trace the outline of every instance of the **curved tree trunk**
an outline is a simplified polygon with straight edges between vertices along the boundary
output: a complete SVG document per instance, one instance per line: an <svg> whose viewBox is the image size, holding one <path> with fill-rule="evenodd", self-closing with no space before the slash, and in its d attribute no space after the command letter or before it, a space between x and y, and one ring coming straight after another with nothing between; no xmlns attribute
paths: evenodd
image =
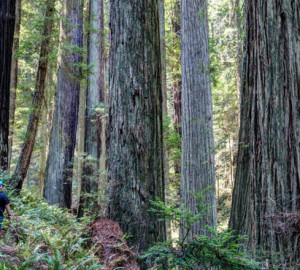
<svg viewBox="0 0 300 270"><path fill-rule="evenodd" d="M97 31L90 31L88 46L88 63L92 65L91 72L88 78L88 83L86 105L85 136L84 151L87 155L84 163L80 203L78 213L79 217L83 216L84 208L88 208L90 211L99 210L99 206L97 205L99 180L104 179L103 174L100 170L100 164L99 160L103 152L106 152L105 137L101 136L105 131L106 125L104 108L105 94L105 78L104 74L105 66L105 46L104 23L104 13L103 0L91 0L89 14L91 27ZM105 186L102 180L101 187L105 188Z"/></svg>
<svg viewBox="0 0 300 270"><path fill-rule="evenodd" d="M40 56L37 74L35 90L33 97L32 107L32 111L30 115L25 138L16 168L12 176L12 180L15 182L14 186L19 193L22 188L23 183L28 171L37 133L38 129L38 125L41 117L42 111L42 105L45 101L44 96L45 84L48 66L49 55L50 51L50 43L52 36L54 20L54 16L55 0L48 0L46 4L47 6L46 10L44 26L43 35L45 38L41 44Z"/></svg>
<svg viewBox="0 0 300 270"><path fill-rule="evenodd" d="M154 242L165 240L165 222L159 222L156 216L148 211L150 204L150 200L164 199L163 158L162 133L162 98L160 44L158 8L158 0L147 0L143 1L137 0L128 1L120 0L111 0L110 18L111 30L110 86L110 147L108 165L108 192L109 196L108 215L112 220L117 221L125 232L133 236L128 239L129 245L134 245L139 251L143 251L150 247Z"/></svg>
<svg viewBox="0 0 300 270"><path fill-rule="evenodd" d="M256 251L262 249L271 253L279 251L285 257L284 261L291 261L300 263L300 231L293 226L300 222L300 105L300 42L299 38L300 26L299 20L300 14L300 1L289 1L281 0L269 1L265 0L261 1L249 0L246 4L247 23L246 28L246 41L245 56L242 73L241 104L241 125L240 132L237 170L233 197L230 227L240 234L248 234L248 247ZM290 266L286 263L283 268Z"/></svg>
<svg viewBox="0 0 300 270"><path fill-rule="evenodd" d="M10 88L10 78L12 58L13 38L14 34L15 20L15 0L1 0L0 3L0 98L0 163L0 170L8 170L8 151L9 119Z"/></svg>
<svg viewBox="0 0 300 270"><path fill-rule="evenodd" d="M80 70L79 65L82 59L81 49L83 44L82 29L82 19L83 14L81 0L63 0L63 13L64 17L61 26L61 33L62 51L61 62L58 71L57 88L55 100L54 116L50 138L50 144L47 162L44 189L44 195L47 201L51 204L57 204L63 207L71 208L72 198L72 179L73 159L76 140L76 134L78 118L79 95L80 87Z"/></svg>
<svg viewBox="0 0 300 270"><path fill-rule="evenodd" d="M214 153L213 155L214 141L212 123L212 101L211 86L209 70L209 50L208 33L207 4L207 0L192 0L194 1L182 0L181 26L182 66L182 148L181 195L181 200L194 214L198 214L197 202L193 195L208 188L203 202L210 208L207 211L208 216L204 216L198 223L194 225L188 237L191 238L200 234L208 234L204 229L205 225L213 226L217 226L216 209L215 186ZM181 230L181 237L186 233L182 228Z"/></svg>

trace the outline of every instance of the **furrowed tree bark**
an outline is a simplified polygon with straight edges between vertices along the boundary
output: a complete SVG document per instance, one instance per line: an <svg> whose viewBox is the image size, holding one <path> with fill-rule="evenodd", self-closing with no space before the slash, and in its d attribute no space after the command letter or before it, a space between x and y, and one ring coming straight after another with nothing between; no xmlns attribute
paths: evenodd
<svg viewBox="0 0 300 270"><path fill-rule="evenodd" d="M80 65L82 61L82 55L81 51L83 43L82 28L82 5L81 0L63 0L63 18L61 22L61 46L62 52L60 65L58 69L58 77L53 121L50 138L50 144L46 170L44 192L44 196L50 204L57 204L63 207L71 208L72 198L72 179L73 159L76 140L76 134L78 119L79 96L80 86Z"/></svg>
<svg viewBox="0 0 300 270"><path fill-rule="evenodd" d="M50 43L53 30L55 5L55 0L48 0L46 4L47 5L46 9L44 26L43 33L44 39L41 44L40 55L36 81L35 91L33 95L32 107L32 111L30 115L25 138L18 161L16 168L12 176L12 180L17 193L21 191L23 184L25 178L27 174L33 150L38 129L39 119L40 121L42 110L42 105L45 101L44 96L45 84L48 66L49 56L51 52Z"/></svg>
<svg viewBox="0 0 300 270"><path fill-rule="evenodd" d="M110 89L109 93L110 109L110 147L108 165L108 216L119 223L124 231L133 236L127 240L130 246L134 245L138 251L144 251L157 241L165 240L166 231L164 222L159 222L157 216L149 212L150 200L164 199L163 153L162 134L162 98L160 44L158 8L158 0L133 1L117 0L110 0L111 45L110 62Z"/></svg>
<svg viewBox="0 0 300 270"><path fill-rule="evenodd" d="M278 259L278 252L284 257L281 261L283 270L291 266L291 262L300 264L300 231L295 228L295 224L299 224L300 202L300 136L299 132L300 128L300 65L300 43L299 39L300 25L299 21L300 13L300 1L287 1L281 0L269 1L265 0L261 1L250 0L246 2L246 43L242 74L240 129L239 146L237 161L237 168L230 221L230 227L239 234L248 234L247 246L257 254L260 250L264 250L269 256L274 255Z"/></svg>
<svg viewBox="0 0 300 270"><path fill-rule="evenodd" d="M90 24L93 30L89 32L88 51L88 62L92 67L88 79L87 98L86 102L85 135L84 151L87 155L85 159L83 173L81 193L78 214L79 217L83 216L84 208L87 208L90 212L99 211L98 197L99 179L100 181L100 187L105 190L105 177L103 177L103 166L100 167L101 161L99 160L101 156L105 159L106 147L105 142L106 138L101 134L105 133L106 128L105 109L104 105L105 99L105 56L104 11L103 0L91 0L89 13L90 19ZM102 197L100 201L105 201Z"/></svg>
<svg viewBox="0 0 300 270"><path fill-rule="evenodd" d="M10 77L12 57L13 40L15 23L15 0L2 0L0 3L0 97L1 95L0 104L0 170L8 170L8 151L9 119L10 88Z"/></svg>
<svg viewBox="0 0 300 270"><path fill-rule="evenodd" d="M16 91L18 84L18 59L16 55L15 54L16 50L18 50L19 46L20 30L21 20L21 9L22 1L20 0L16 0L15 26L14 34L13 47L12 51L13 51L12 61L11 72L10 79L11 77L10 86L10 105L9 110L10 114L9 118L10 118L9 128L8 149L8 170L10 171L11 160L12 152L13 139L14 129L14 123L16 104Z"/></svg>
<svg viewBox="0 0 300 270"><path fill-rule="evenodd" d="M213 153L214 145L214 141L212 125L212 105L211 84L209 70L209 48L208 35L207 0L195 0L191 1L183 0L181 8L181 18L182 74L182 143L181 202L196 215L198 213L197 202L193 195L208 188L211 188L205 192L206 196L202 200L209 208L206 213L209 215L200 219L198 224L194 224L187 238L192 238L200 234L208 234L204 228L206 225L213 226L217 226L216 209L215 186L214 155ZM181 237L188 233L181 227Z"/></svg>

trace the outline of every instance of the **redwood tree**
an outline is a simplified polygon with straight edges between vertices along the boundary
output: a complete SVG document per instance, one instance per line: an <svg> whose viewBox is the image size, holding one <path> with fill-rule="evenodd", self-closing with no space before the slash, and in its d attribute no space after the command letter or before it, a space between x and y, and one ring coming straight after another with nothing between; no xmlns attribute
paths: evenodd
<svg viewBox="0 0 300 270"><path fill-rule="evenodd" d="M9 128L8 151L8 170L10 170L11 159L12 153L13 138L14 132L15 112L16 106L16 89L18 85L18 58L16 54L16 50L18 50L19 46L20 33L21 19L21 12L22 0L16 0L16 4L15 9L16 7L15 20L15 25L13 45L13 51L11 71L10 90L10 109L9 107L10 114L9 118L10 118Z"/></svg>
<svg viewBox="0 0 300 270"><path fill-rule="evenodd" d="M158 1L159 15L159 20L160 38L161 58L161 77L162 83L163 103L163 116L164 118L168 116L167 93L167 82L166 61L166 43L165 22L165 0L160 0ZM164 160L165 163L167 160L167 155Z"/></svg>
<svg viewBox="0 0 300 270"><path fill-rule="evenodd" d="M90 0L89 12L90 24L94 30L91 30L89 34L88 47L88 62L91 66L91 72L88 77L88 84L86 98L85 136L84 151L87 155L84 162L82 184L78 217L82 216L85 206L91 210L100 210L96 207L97 205L99 180L104 178L100 166L101 162L104 165L106 160L98 160L102 157L106 159L106 140L105 136L106 126L105 115L103 112L103 107L105 99L105 46L104 23L104 13L103 0ZM103 183L100 187L104 188Z"/></svg>
<svg viewBox="0 0 300 270"><path fill-rule="evenodd" d="M181 95L182 95L181 91L182 85L181 76L180 53L178 53L180 47L181 27L181 14L180 16L181 10L181 5L180 0L175 0L173 6L172 26L173 34L173 46L174 62L172 67L173 91L173 103L174 108L173 112L174 112L173 120L175 128L179 135L181 136L182 132L181 125L182 118L181 99ZM175 173L180 173L180 164L175 169Z"/></svg>
<svg viewBox="0 0 300 270"><path fill-rule="evenodd" d="M162 98L160 44L158 8L158 0L147 0L143 1L137 0L110 0L110 9L111 42L110 63L110 85L109 96L110 106L109 110L110 140L108 167L108 191L109 195L108 216L119 223L124 231L133 236L128 239L130 245L134 245L139 251L145 250L156 241L161 241L165 239L165 224L159 221L155 215L148 211L150 206L150 200L164 199L163 155L162 138Z"/></svg>
<svg viewBox="0 0 300 270"><path fill-rule="evenodd" d="M13 38L14 34L15 18L15 0L1 0L0 3L0 98L0 163L0 170L8 170L8 146L9 124L9 114L10 92L10 77L12 57Z"/></svg>
<svg viewBox="0 0 300 270"><path fill-rule="evenodd" d="M82 56L81 49L83 45L82 28L82 5L81 0L63 0L63 17L61 23L61 49L62 53L58 70L57 87L55 101L54 116L51 130L49 152L47 162L44 189L44 195L47 201L52 204L58 204L62 206L70 208L72 200L71 196L72 192L72 177L73 159L76 140L76 133L78 118L78 114L80 82L80 64L82 60Z"/></svg>
<svg viewBox="0 0 300 270"><path fill-rule="evenodd" d="M52 37L54 22L55 0L47 0L46 5L45 19L43 33L44 38L41 43L40 54L37 73L35 91L33 96L32 107L32 111L30 115L25 138L20 154L16 168L13 174L12 178L15 183L14 185L18 192L22 189L23 183L28 171L38 129L39 122L42 114L42 106L45 101L44 95L45 89L45 84L48 67L49 57L50 52L51 54L51 46L50 42Z"/></svg>
<svg viewBox="0 0 300 270"><path fill-rule="evenodd" d="M287 262L283 267L287 267L290 262L300 262L300 233L299 228L300 214L300 120L299 108L300 92L300 44L299 37L300 25L299 21L300 13L300 2L280 0L270 1L265 0L261 1L249 0L246 4L246 39L245 54L242 73L240 131L236 178L234 187L230 227L238 233L248 235L248 246L255 251L262 249L272 253L278 251L285 257L282 261Z"/></svg>
<svg viewBox="0 0 300 270"><path fill-rule="evenodd" d="M205 225L216 226L215 172L214 169L214 141L212 125L212 102L211 85L209 69L209 53L208 30L207 5L207 0L183 0L181 3L181 37L182 59L181 65L182 69L182 143L181 200L194 214L198 214L197 201L193 194L206 190L206 195L203 202L209 209L204 217L195 224L189 234L189 238L206 233L204 229ZM181 233L186 233L183 229Z"/></svg>
<svg viewBox="0 0 300 270"><path fill-rule="evenodd" d="M180 56L181 50L180 51L181 43L181 4L180 0L175 0L172 7L172 20L173 42L173 48L172 52L173 56L172 70L173 92L173 121L174 127L181 139L182 133L182 89L181 66L181 54ZM175 173L180 180L181 167L180 159L176 160L174 166Z"/></svg>

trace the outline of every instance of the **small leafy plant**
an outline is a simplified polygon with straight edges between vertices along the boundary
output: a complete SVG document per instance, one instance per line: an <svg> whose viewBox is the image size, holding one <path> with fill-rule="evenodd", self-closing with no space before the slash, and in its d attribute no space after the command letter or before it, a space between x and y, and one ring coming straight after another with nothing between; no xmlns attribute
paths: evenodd
<svg viewBox="0 0 300 270"><path fill-rule="evenodd" d="M235 236L233 232L229 230L218 233L215 228L206 226L204 229L204 233L192 238L188 236L194 224L198 223L200 218L207 215L207 208L203 202L203 192L195 195L198 202L198 214L194 214L183 205L177 206L173 204L166 206L165 203L160 201L152 202L153 207L151 211L157 214L160 220L171 221L181 228L182 233L180 239L169 239L163 243L158 243L141 256L149 265L152 265L152 269L156 269L160 270L167 269L195 269L196 266L200 266L204 269L228 269L232 270L241 269L263 269L256 261L249 259L243 251L242 253L243 246L239 243L245 238L242 236Z"/></svg>

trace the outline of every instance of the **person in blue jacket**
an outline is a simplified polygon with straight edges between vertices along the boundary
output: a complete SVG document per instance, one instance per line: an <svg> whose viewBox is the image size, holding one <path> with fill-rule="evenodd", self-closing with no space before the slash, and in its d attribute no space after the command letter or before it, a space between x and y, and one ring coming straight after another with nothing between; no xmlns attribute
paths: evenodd
<svg viewBox="0 0 300 270"><path fill-rule="evenodd" d="M0 181L0 231L1 233L3 218L5 210L6 210L8 214L8 218L10 221L11 217L11 213L9 203L9 201L7 196L2 190L3 183L4 182Z"/></svg>

